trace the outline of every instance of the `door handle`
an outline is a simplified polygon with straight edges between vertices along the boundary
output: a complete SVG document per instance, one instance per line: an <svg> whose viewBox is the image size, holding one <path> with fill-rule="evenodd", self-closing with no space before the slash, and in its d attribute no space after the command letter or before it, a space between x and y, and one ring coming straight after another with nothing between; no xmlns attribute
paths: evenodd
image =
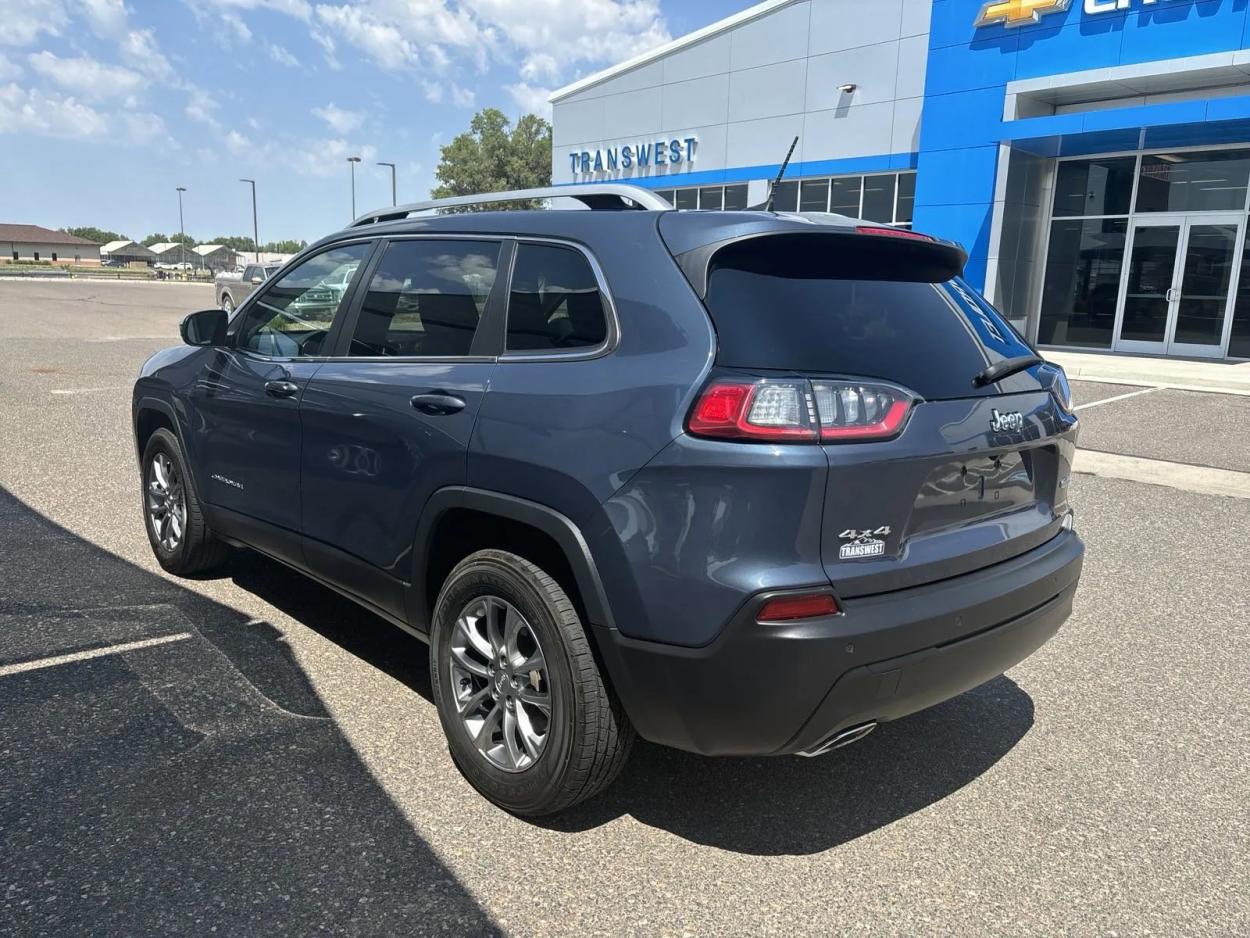
<svg viewBox="0 0 1250 938"><path fill-rule="evenodd" d="M462 411L467 403L461 398L445 392L437 391L435 392L415 395L411 399L412 406L420 412L432 416L453 414Z"/></svg>
<svg viewBox="0 0 1250 938"><path fill-rule="evenodd" d="M295 383L288 380L271 380L265 382L264 386L266 393L273 397L282 398L292 397L298 392L299 386Z"/></svg>

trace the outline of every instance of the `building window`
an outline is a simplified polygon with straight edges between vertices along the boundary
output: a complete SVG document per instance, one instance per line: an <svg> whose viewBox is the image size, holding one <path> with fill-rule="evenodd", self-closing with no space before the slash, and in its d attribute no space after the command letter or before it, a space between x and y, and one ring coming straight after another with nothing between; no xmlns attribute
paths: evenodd
<svg viewBox="0 0 1250 938"><path fill-rule="evenodd" d="M1239 211L1246 208L1247 186L1250 181L1250 154L1243 150L1228 151L1166 153L1143 156L1139 173L1136 212L1192 212L1230 210Z"/></svg>
<svg viewBox="0 0 1250 938"><path fill-rule="evenodd" d="M57 252L53 252L51 256L52 261L55 262L58 260L58 256Z"/></svg>
<svg viewBox="0 0 1250 938"><path fill-rule="evenodd" d="M1096 219L1092 220L1058 220L1052 223L1044 281L1042 304L1037 340L1040 344L1071 345L1109 348L1112 342L1128 226L1127 219Z"/></svg>
<svg viewBox="0 0 1250 938"><path fill-rule="evenodd" d="M1091 217L1128 215L1132 194L1136 156L1103 159L1066 161L1059 164L1056 176L1053 205L1053 217Z"/></svg>
<svg viewBox="0 0 1250 938"><path fill-rule="evenodd" d="M34 251L33 256L33 260L35 261L39 261L40 259L40 252L38 251Z"/></svg>
<svg viewBox="0 0 1250 938"><path fill-rule="evenodd" d="M12 261L17 262L19 259L19 253L15 249L12 253Z"/></svg>
<svg viewBox="0 0 1250 938"><path fill-rule="evenodd" d="M748 188L746 184L734 184L730 185L692 188L656 190L656 194L665 199L676 208L685 209L720 210L743 210L747 208L747 194Z"/></svg>

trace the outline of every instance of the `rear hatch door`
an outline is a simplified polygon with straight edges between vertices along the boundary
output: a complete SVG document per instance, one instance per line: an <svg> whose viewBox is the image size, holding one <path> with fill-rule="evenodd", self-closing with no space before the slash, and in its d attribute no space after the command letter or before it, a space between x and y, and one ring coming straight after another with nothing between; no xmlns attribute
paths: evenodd
<svg viewBox="0 0 1250 938"><path fill-rule="evenodd" d="M940 264L926 262L923 245L888 236L818 232L753 237L720 248L708 261L705 302L718 332L718 368L810 378L823 421L833 395L842 411L869 408L881 390L902 389L913 402L898 435L882 440L838 439L821 444L830 462L823 518L822 563L843 597L885 592L953 576L1004 560L1044 543L1059 531L1066 508L1066 487L1075 440L1076 419L1059 403L1062 372L1051 364L1032 364L998 380L984 381L984 372L996 364L1036 353L978 293Z"/></svg>

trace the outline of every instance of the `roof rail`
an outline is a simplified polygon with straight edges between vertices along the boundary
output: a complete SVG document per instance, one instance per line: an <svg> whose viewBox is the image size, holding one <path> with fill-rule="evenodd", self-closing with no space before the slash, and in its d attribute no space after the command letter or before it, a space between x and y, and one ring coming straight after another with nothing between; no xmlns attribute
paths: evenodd
<svg viewBox="0 0 1250 938"><path fill-rule="evenodd" d="M592 210L668 210L672 208L669 202L650 190L639 186L620 183L595 183L591 184L557 186L445 198L378 209L356 218L351 227L402 219L413 213L450 207L557 198L570 198L580 201Z"/></svg>

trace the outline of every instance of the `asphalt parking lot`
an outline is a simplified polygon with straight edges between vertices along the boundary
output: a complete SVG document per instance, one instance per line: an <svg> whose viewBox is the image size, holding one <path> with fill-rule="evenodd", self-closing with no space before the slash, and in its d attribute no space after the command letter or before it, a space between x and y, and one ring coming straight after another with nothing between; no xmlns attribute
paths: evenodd
<svg viewBox="0 0 1250 938"><path fill-rule="evenodd" d="M425 646L284 567L242 551L218 579L173 580L156 567L144 535L129 422L129 386L147 354L175 342L182 313L212 304L208 286L0 281L0 934L291 933L729 934L766 933L1186 935L1250 934L1250 500L1078 473L1072 495L1089 551L1073 617L1054 640L1004 677L820 759L712 760L641 744L619 781L600 799L540 824L509 817L475 795L450 762L430 697ZM1250 397L1073 382L1082 417L1082 446L1111 453L1250 472ZM92 649L128 643L132 651L93 658Z"/></svg>

